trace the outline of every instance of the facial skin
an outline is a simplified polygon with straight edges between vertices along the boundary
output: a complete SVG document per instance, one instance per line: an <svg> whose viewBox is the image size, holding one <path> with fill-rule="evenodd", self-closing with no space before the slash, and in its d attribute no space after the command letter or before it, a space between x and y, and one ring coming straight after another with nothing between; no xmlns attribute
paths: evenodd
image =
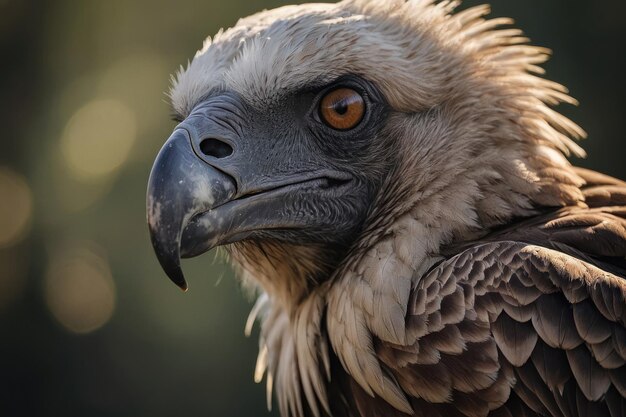
<svg viewBox="0 0 626 417"><path fill-rule="evenodd" d="M249 103L236 94L226 91L219 92L201 101L175 129L158 156L151 173L147 195L148 219L153 245L164 270L177 285L187 288L180 266L180 258L197 256L216 246L244 241L291 245L310 244L320 248L319 256L327 265L337 264L364 225L371 204L386 174L393 165L391 145L381 134L389 108L374 84L350 74L325 85L312 85L301 90L278 95L271 103Z"/></svg>

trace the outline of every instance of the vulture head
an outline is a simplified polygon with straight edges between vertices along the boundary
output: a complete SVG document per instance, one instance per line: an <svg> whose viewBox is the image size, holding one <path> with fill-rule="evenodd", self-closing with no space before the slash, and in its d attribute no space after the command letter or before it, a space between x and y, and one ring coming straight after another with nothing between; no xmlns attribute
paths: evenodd
<svg viewBox="0 0 626 417"><path fill-rule="evenodd" d="M550 51L529 45L518 29L500 28L511 23L508 18L484 19L489 7L481 6L455 12L458 1L345 0L335 4L308 4L265 11L237 21L236 25L207 39L190 64L175 75L169 97L179 123L159 153L150 176L147 200L148 223L155 252L169 278L186 290L180 259L197 256L223 245L244 281L258 289L260 296L252 316L263 323L257 378L268 372L268 386L274 385L284 414L305 415L331 409L328 385L337 363L366 392L409 414L412 408L376 356L375 340L400 345L408 341L405 320L410 293L417 280L444 258L445 247L481 238L506 223L552 208L580 204L582 180L564 156L584 153L572 140L584 136L582 129L550 108L560 102L574 103L563 86L537 76Z"/></svg>
<svg viewBox="0 0 626 417"><path fill-rule="evenodd" d="M235 26L208 39L188 67L177 74L170 94L178 125L158 156L149 182L148 214L153 243L163 268L174 282L186 289L178 257L194 257L223 244L235 263L251 273L266 291L283 293L285 303L296 302L316 287L332 278L340 266L390 233L389 227L408 214L420 217L424 230L417 233L426 251L435 253L439 244L462 238L531 212L536 205L558 205L577 199L576 191L564 188L558 193L545 193L546 188L568 185L567 164L560 153L583 153L566 135L583 136L581 129L546 106L561 101L572 102L564 87L532 75L548 57L546 49L524 45L526 40L517 29L494 30L509 19L484 20L488 7L477 7L452 15L457 2L408 1L346 1L336 4L312 4L282 7L241 19Z"/></svg>

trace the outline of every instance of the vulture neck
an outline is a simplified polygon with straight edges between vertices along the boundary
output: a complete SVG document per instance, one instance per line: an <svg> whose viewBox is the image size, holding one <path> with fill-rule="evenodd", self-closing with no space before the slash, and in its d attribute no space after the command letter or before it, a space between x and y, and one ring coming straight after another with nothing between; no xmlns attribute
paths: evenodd
<svg viewBox="0 0 626 417"><path fill-rule="evenodd" d="M303 285L306 269L298 268L277 269L274 264L265 264L268 269L249 266L242 272L245 280L260 284L263 291L251 313L246 328L248 335L254 322L258 317L261 322L260 348L255 374L257 383L267 373L268 405L274 388L281 415L304 416L303 407L332 414L329 395L333 381L344 378L347 371L361 386L369 386L382 381L381 390L391 389L392 382L385 381L381 368L360 369L359 363L379 363L365 358L374 358L372 338L383 334L385 339L401 343L404 339L404 319L413 278L422 275L441 258L436 255L442 233L435 233L408 213L375 237L375 242L367 248L358 246L335 271L333 275L321 283ZM303 254L291 248L289 258L299 260ZM331 364L337 362L333 355L341 360L344 368L332 368ZM270 266L277 275L270 275Z"/></svg>
<svg viewBox="0 0 626 417"><path fill-rule="evenodd" d="M307 404L310 409L325 409L330 415L329 392L332 372L335 381L337 372L350 374L361 386L370 386L380 382L380 391L392 390L392 383L386 380L374 356L373 337L401 344L405 339L405 318L409 295L417 277L421 276L440 259L439 247L447 231L425 223L410 210L401 215L388 217L392 221L373 224L362 235L359 241L332 274L319 282L312 282L311 277L317 265L308 262L320 252L307 252L313 248L299 247L264 249L258 257L240 250L232 254L238 263L247 262L243 269L244 282L253 282L261 287L262 293L248 319L247 332L258 317L261 322L260 350L255 375L258 382L267 371L268 401L271 401L271 391L275 386L277 401L283 415L303 416L302 404ZM341 360L343 368L331 369L334 354ZM454 228L453 218L443 222ZM360 367L362 363L376 364L376 366Z"/></svg>

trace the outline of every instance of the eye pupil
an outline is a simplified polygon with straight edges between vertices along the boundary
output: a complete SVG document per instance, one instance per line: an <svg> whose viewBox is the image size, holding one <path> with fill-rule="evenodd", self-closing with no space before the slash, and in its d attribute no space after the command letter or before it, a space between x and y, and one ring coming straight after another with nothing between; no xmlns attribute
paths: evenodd
<svg viewBox="0 0 626 417"><path fill-rule="evenodd" d="M334 111L340 115L344 115L347 113L348 109L348 104L345 99L340 101L334 107Z"/></svg>
<svg viewBox="0 0 626 417"><path fill-rule="evenodd" d="M322 121L328 126L336 130L349 130L354 128L360 123L364 116L365 112L365 102L363 96L353 89L345 87L339 87L326 93L320 102L319 107L319 114Z"/></svg>

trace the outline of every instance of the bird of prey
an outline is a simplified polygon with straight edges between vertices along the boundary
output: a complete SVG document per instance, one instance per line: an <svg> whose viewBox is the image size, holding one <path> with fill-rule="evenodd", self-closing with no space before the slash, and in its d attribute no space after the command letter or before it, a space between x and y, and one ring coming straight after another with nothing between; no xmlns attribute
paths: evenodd
<svg viewBox="0 0 626 417"><path fill-rule="evenodd" d="M458 1L345 0L339 3L289 6L254 14L206 41L191 63L174 77L170 101L180 121L156 158L148 185L147 210L152 242L163 269L176 284L186 289L180 261L223 244L244 283L257 289L259 296L249 322L260 321L261 337L255 379L266 378L269 402L274 394L282 416L382 416L465 417L499 416L626 416L626 183L602 174L572 166L565 157L584 153L574 140L586 134L574 123L552 109L558 102L575 103L563 86L540 77L549 50L532 46L505 18L488 19L485 5L455 12Z"/></svg>

